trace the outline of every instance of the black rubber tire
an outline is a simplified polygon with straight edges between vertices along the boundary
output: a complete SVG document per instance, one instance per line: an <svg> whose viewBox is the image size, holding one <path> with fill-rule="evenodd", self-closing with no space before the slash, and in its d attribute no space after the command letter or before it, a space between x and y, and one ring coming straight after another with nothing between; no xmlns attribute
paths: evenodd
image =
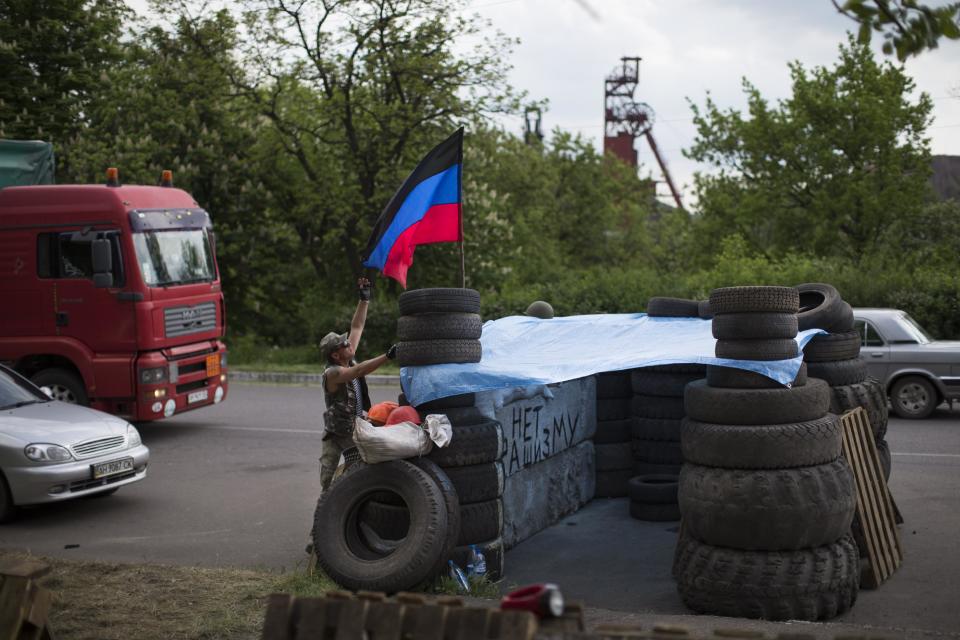
<svg viewBox="0 0 960 640"><path fill-rule="evenodd" d="M698 303L698 314L701 319L712 319L714 315L710 307L709 299L705 300L700 300Z"/></svg>
<svg viewBox="0 0 960 640"><path fill-rule="evenodd" d="M631 398L605 398L597 400L597 421L604 421L622 420L630 417Z"/></svg>
<svg viewBox="0 0 960 640"><path fill-rule="evenodd" d="M709 299L710 308L715 317L720 314L731 313L779 313L796 314L799 307L799 298L797 290L792 287L768 286L741 286L714 289L711 293Z"/></svg>
<svg viewBox="0 0 960 640"><path fill-rule="evenodd" d="M737 368L708 365L706 376L707 384L712 387L725 388L762 389L786 388L784 385L760 373ZM795 387L806 385L808 377L808 367L802 362L797 374L790 386Z"/></svg>
<svg viewBox="0 0 960 640"><path fill-rule="evenodd" d="M861 345L861 338L859 333L855 331L850 332L821 334L814 336L808 341L803 350L805 362L827 362L847 360L859 357Z"/></svg>
<svg viewBox="0 0 960 640"><path fill-rule="evenodd" d="M487 569L486 576L488 580L494 582L502 579L504 572L504 559L505 551L502 539L498 538L474 545L484 554ZM460 546L455 548L450 558L455 563L462 569L466 570L470 558L471 546Z"/></svg>
<svg viewBox="0 0 960 640"><path fill-rule="evenodd" d="M342 587L352 590L383 591L389 593L411 589L428 578L442 560L445 540L448 534L448 514L442 491L428 473L407 461L400 460L353 468L322 494L317 506L313 532L314 547L319 565L326 575ZM397 546L394 552L380 558L373 554L362 539L359 526L359 509L375 492L394 491L401 495L409 510L411 523L408 535Z"/></svg>
<svg viewBox="0 0 960 640"><path fill-rule="evenodd" d="M875 440L880 440L884 438L887 430L889 414L886 395L880 382L873 378L867 378L863 383L830 387L831 402L830 411L839 415L860 406L866 411Z"/></svg>
<svg viewBox="0 0 960 640"><path fill-rule="evenodd" d="M692 610L704 614L771 620L822 620L832 618L850 609L856 601L860 583L859 549L850 534L825 546L794 551L770 552L743 551L710 546L685 535L679 540L674 571L682 601Z"/></svg>
<svg viewBox="0 0 960 640"><path fill-rule="evenodd" d="M597 398L627 398L631 396L632 392L630 381L630 371L619 371L615 372L601 373L596 375L596 392Z"/></svg>
<svg viewBox="0 0 960 640"><path fill-rule="evenodd" d="M467 313L427 313L418 315L400 316L397 321L397 338L401 341L417 341L443 339L454 339L473 340L481 337L483 323L479 314Z"/></svg>
<svg viewBox="0 0 960 640"><path fill-rule="evenodd" d="M431 460L442 467L456 467L483 464L497 461L501 459L504 453L504 440L501 426L499 422L490 420L476 424L456 426L452 429L452 438L449 444L444 448L434 447L427 456Z"/></svg>
<svg viewBox="0 0 960 640"><path fill-rule="evenodd" d="M466 288L426 288L406 291L400 294L398 301L399 311L401 316L417 315L427 313L461 313L480 314L480 296L478 291Z"/></svg>
<svg viewBox="0 0 960 640"><path fill-rule="evenodd" d="M642 369L649 372L680 373L688 373L692 374L699 373L701 377L705 374L705 369L706 365L690 363L678 363L680 364L659 365L644 367Z"/></svg>
<svg viewBox="0 0 960 640"><path fill-rule="evenodd" d="M480 543L500 536L503 528L503 500L497 499L484 502L461 505L460 510L460 531L457 546L461 546Z"/></svg>
<svg viewBox="0 0 960 640"><path fill-rule="evenodd" d="M446 569L445 559L451 554L459 539L461 526L461 507L456 490L449 477L437 464L425 458L420 457L408 461L428 474L440 489L447 513L447 527L443 539L442 552L434 568L430 573L431 577L439 575Z"/></svg>
<svg viewBox="0 0 960 640"><path fill-rule="evenodd" d="M647 504L678 504L678 475L664 474L660 475L650 474L642 476L633 476L628 483L628 495L631 501Z"/></svg>
<svg viewBox="0 0 960 640"><path fill-rule="evenodd" d="M504 483L503 466L498 462L484 464L445 468L445 471L450 478L457 492L461 505L484 502L502 497Z"/></svg>
<svg viewBox="0 0 960 640"><path fill-rule="evenodd" d="M670 464L658 464L635 462L633 466L633 476L652 475L679 475L682 465Z"/></svg>
<svg viewBox="0 0 960 640"><path fill-rule="evenodd" d="M435 364L458 363L475 363L481 361L482 353L482 348L479 340L423 340L421 341L402 341L397 344L397 361L400 366L422 366Z"/></svg>
<svg viewBox="0 0 960 640"><path fill-rule="evenodd" d="M806 283L796 286L799 295L800 305L798 313L798 327L800 331L816 328L832 331L846 321L846 310L843 306L843 301L837 290L831 285L823 283Z"/></svg>
<svg viewBox="0 0 960 640"><path fill-rule="evenodd" d="M595 445L601 445L621 443L627 443L631 440L632 434L632 420L629 418L626 419L605 421L598 421L597 428L594 438Z"/></svg>
<svg viewBox="0 0 960 640"><path fill-rule="evenodd" d="M824 380L831 386L841 386L863 382L868 376L868 371L866 363L861 357L827 362L812 362L806 365L810 376Z"/></svg>
<svg viewBox="0 0 960 640"><path fill-rule="evenodd" d="M3 473L0 470L0 523L5 523L10 522L16 519L18 512L18 508L14 503L9 486Z"/></svg>
<svg viewBox="0 0 960 640"><path fill-rule="evenodd" d="M890 402L894 412L898 417L906 419L922 419L929 416L940 402L939 394L931 382L925 378L918 376L905 376L898 379L891 385Z"/></svg>
<svg viewBox="0 0 960 640"><path fill-rule="evenodd" d="M631 448L633 462L673 465L679 465L684 463L681 444L679 441L662 441L633 439Z"/></svg>
<svg viewBox="0 0 960 640"><path fill-rule="evenodd" d="M696 318L700 317L699 312L699 302L695 300L667 297L654 297L649 299L646 309L646 313L651 317L691 317Z"/></svg>
<svg viewBox="0 0 960 640"><path fill-rule="evenodd" d="M884 477L888 482L891 474L892 466L891 454L886 440L879 440L876 444L879 461L884 473Z"/></svg>
<svg viewBox="0 0 960 640"><path fill-rule="evenodd" d="M851 305L844 301L841 301L841 309L837 320L829 330L832 332L842 333L854 330L855 324L854 314Z"/></svg>
<svg viewBox="0 0 960 640"><path fill-rule="evenodd" d="M490 419L483 415L479 408L474 406L468 407L454 407L446 409L433 411L423 412L420 407L416 407L422 419L430 413L442 414L446 415L452 426L459 427L486 423Z"/></svg>
<svg viewBox="0 0 960 640"><path fill-rule="evenodd" d="M629 513L632 518L643 521L658 522L668 522L679 521L681 518L681 513L678 505L671 504L642 503L631 500L629 506Z"/></svg>
<svg viewBox="0 0 960 640"><path fill-rule="evenodd" d="M632 372L630 379L632 392L636 394L669 397L682 397L684 387L691 381L702 378L703 374L699 372L691 373L658 372L646 369L637 369Z"/></svg>
<svg viewBox="0 0 960 640"><path fill-rule="evenodd" d="M624 470L631 470L633 465L633 459L631 449L631 445L628 441L627 443L607 444L595 444L594 446L596 461L596 472Z"/></svg>
<svg viewBox="0 0 960 640"><path fill-rule="evenodd" d="M31 381L39 387L48 386L52 391L54 400L85 406L89 406L89 400L86 391L86 387L82 379L74 372L61 368L48 368L40 371L31 376Z"/></svg>
<svg viewBox="0 0 960 640"><path fill-rule="evenodd" d="M692 382L686 388L684 404L688 417L698 421L719 424L781 424L791 422L803 422L819 418L830 410L830 388L821 380L810 378L805 385L788 389L732 389L709 387L705 380Z"/></svg>
<svg viewBox="0 0 960 640"><path fill-rule="evenodd" d="M623 497L627 495L627 487L629 479L635 475L632 469L625 469L624 470L602 471L597 471L596 476L596 482L595 497Z"/></svg>
<svg viewBox="0 0 960 640"><path fill-rule="evenodd" d="M683 421L681 429L682 452L684 460L699 465L730 469L773 469L811 466L832 462L842 454L842 426L838 416L829 413L822 417L811 421L796 423L760 425L727 425L706 423L688 419Z"/></svg>
<svg viewBox="0 0 960 640"><path fill-rule="evenodd" d="M631 415L643 418L668 419L682 419L685 415L683 398L679 397L656 396L636 394L631 401Z"/></svg>
<svg viewBox="0 0 960 640"><path fill-rule="evenodd" d="M681 436L681 420L677 419L662 419L633 417L631 433L632 437L636 439L662 441L679 441Z"/></svg>
<svg viewBox="0 0 960 640"><path fill-rule="evenodd" d="M715 344L715 354L717 358L725 358L739 360L759 360L763 361L784 360L796 357L800 354L797 342L791 338L783 339L734 340L718 339Z"/></svg>
<svg viewBox="0 0 960 640"><path fill-rule="evenodd" d="M435 399L424 403L415 408L424 415L431 413L440 413L444 410L454 408L473 407L476 401L476 397L474 393L464 393ZM405 395L401 393L402 400L398 401L400 405L408 404Z"/></svg>
<svg viewBox="0 0 960 640"><path fill-rule="evenodd" d="M846 460L839 459L826 464L790 469L760 470L720 469L687 463L682 466L679 482L679 503L683 514L686 531L695 538L709 544L747 550L788 550L819 546L835 541L849 532L856 505L856 492L853 475Z"/></svg>
<svg viewBox="0 0 960 640"><path fill-rule="evenodd" d="M792 339L798 334L796 314L754 312L756 313L735 313L719 314L714 317L712 323L712 333L715 339L733 340Z"/></svg>

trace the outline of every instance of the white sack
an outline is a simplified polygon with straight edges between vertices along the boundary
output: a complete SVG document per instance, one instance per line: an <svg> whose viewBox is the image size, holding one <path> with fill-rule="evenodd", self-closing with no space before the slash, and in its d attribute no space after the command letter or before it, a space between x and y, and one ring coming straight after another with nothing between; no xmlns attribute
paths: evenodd
<svg viewBox="0 0 960 640"><path fill-rule="evenodd" d="M442 448L447 446L452 439L452 426L447 416L443 414L429 414L426 417L423 425L435 446Z"/></svg>
<svg viewBox="0 0 960 640"><path fill-rule="evenodd" d="M433 446L433 442L425 429L411 422L404 422L388 426L376 427L362 418L355 417L353 439L359 451L362 460L369 464L422 456L430 452Z"/></svg>

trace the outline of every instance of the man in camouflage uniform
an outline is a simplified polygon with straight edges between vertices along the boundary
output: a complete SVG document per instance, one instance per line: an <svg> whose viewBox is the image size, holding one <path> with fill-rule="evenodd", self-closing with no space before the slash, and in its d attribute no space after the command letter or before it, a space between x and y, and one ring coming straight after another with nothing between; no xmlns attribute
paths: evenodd
<svg viewBox="0 0 960 640"><path fill-rule="evenodd" d="M387 353L357 364L354 358L364 328L370 296L370 282L364 277L358 281L359 301L348 333L340 334L333 332L327 334L320 342L320 354L326 365L322 378L326 408L324 415L324 432L320 464L321 490L326 491L330 484L342 453L347 448L354 446L352 438L355 417L362 416L371 405L364 376L373 372L396 354L396 345L392 346Z"/></svg>

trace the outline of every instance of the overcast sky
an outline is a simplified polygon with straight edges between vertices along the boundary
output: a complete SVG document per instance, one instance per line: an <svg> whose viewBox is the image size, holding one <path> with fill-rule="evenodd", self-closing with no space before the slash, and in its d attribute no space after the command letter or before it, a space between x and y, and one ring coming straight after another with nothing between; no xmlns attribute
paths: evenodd
<svg viewBox="0 0 960 640"><path fill-rule="evenodd" d="M657 114L653 133L672 173L686 195L690 193L697 164L684 158L680 150L690 146L695 133L686 97L701 105L708 90L720 107L745 107L740 78L747 77L770 101L790 96L789 61L798 60L806 66L831 66L838 58L838 46L857 25L837 12L829 0L472 0L466 11L491 20L493 28L521 39L511 59L513 85L528 92L532 99L549 99L549 111L544 117L544 131L557 127L581 133L601 146L603 135L603 81L624 55L642 56L637 100L648 103ZM938 49L907 61L906 72L915 79L918 90L927 92L934 100L934 121L929 132L933 153L960 155L960 42L946 40ZM659 179L656 163L645 142L638 143L641 163ZM505 125L519 133L524 128L520 119ZM874 45L880 57L880 39L875 33ZM657 191L666 196L666 184Z"/></svg>

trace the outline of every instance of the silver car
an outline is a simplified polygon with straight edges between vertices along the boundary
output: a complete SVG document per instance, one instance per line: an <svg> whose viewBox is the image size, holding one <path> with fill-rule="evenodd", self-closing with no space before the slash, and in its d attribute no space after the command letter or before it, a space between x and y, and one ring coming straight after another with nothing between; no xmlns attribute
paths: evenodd
<svg viewBox="0 0 960 640"><path fill-rule="evenodd" d="M861 357L865 359L870 375L884 383L893 411L902 418L924 418L930 415L940 403L960 398L960 341L939 341L932 339L923 328L904 311L894 309L858 308L854 310L855 326L861 337Z"/></svg>
<svg viewBox="0 0 960 640"><path fill-rule="evenodd" d="M0 365L0 523L14 518L19 506L56 502L91 495L106 495L114 492L121 486L142 480L146 475L149 453L135 427L121 419L93 409L53 400L42 390L7 367Z"/></svg>

